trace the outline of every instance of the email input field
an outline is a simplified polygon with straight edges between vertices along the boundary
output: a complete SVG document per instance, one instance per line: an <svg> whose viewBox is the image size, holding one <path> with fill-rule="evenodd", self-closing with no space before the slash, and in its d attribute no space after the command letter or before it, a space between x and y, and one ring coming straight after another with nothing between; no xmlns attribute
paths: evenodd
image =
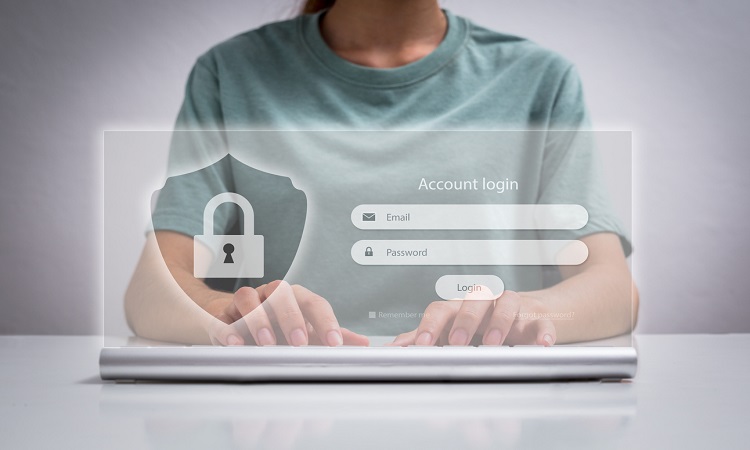
<svg viewBox="0 0 750 450"><path fill-rule="evenodd" d="M588 258L588 248L583 242L576 240L361 240L352 245L351 254L354 261L361 265L392 265L457 266L532 265L580 265Z"/></svg>
<svg viewBox="0 0 750 450"><path fill-rule="evenodd" d="M355 207L351 216L352 223L359 229L368 230L553 230L576 230L584 227L588 221L588 214L584 206L572 204L368 204Z"/></svg>

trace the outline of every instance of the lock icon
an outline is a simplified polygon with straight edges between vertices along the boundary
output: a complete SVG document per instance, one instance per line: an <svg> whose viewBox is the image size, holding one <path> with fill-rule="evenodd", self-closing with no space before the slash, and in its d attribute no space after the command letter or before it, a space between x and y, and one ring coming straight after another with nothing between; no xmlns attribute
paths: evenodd
<svg viewBox="0 0 750 450"><path fill-rule="evenodd" d="M195 236L194 249L194 277L199 278L262 278L264 274L264 237L260 235L254 235L254 210L247 199L237 193L221 193L210 199L204 210L203 225L203 234ZM244 226L244 235L214 235L214 214L218 206L228 202L235 203L242 210ZM212 256L199 247L199 241L211 250Z"/></svg>
<svg viewBox="0 0 750 450"><path fill-rule="evenodd" d="M365 256L373 256L373 251L371 247L367 247L365 250Z"/></svg>

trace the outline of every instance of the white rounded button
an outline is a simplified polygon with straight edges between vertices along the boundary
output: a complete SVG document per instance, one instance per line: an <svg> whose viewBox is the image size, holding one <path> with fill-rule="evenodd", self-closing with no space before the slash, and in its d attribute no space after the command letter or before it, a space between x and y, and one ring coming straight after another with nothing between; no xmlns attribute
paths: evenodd
<svg viewBox="0 0 750 450"><path fill-rule="evenodd" d="M436 292L441 299L448 300L493 300L500 296L504 291L504 283L500 278L494 275L445 275L438 279L435 286Z"/></svg>

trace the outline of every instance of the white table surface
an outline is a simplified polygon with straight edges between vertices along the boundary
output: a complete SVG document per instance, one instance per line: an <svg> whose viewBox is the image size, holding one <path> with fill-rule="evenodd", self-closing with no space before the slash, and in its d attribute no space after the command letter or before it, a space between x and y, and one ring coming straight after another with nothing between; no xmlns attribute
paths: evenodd
<svg viewBox="0 0 750 450"><path fill-rule="evenodd" d="M639 371L633 382L509 383L312 383L206 384L104 383L98 377L98 358L102 337L0 336L0 448L181 448L359 448L631 448L635 449L750 448L750 389L746 382L750 368L750 335L638 335Z"/></svg>

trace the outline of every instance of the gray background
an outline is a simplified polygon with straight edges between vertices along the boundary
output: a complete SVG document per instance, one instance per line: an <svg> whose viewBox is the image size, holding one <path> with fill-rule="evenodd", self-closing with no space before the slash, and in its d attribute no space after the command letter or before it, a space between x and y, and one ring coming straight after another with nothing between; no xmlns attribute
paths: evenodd
<svg viewBox="0 0 750 450"><path fill-rule="evenodd" d="M541 0L509 1L451 0L442 5L485 26L510 33L523 35L559 52L578 64L597 129L632 129L635 134L633 232L635 244L634 271L641 293L641 332L750 332L750 243L747 232L750 157L747 152L750 93L746 80L750 69L750 3L744 0L630 0ZM295 2L265 0L181 1L47 0L0 0L0 283L1 293L0 334L100 333L101 143L103 129L169 129L176 115L187 75L196 57L212 45L235 34L290 15Z"/></svg>

